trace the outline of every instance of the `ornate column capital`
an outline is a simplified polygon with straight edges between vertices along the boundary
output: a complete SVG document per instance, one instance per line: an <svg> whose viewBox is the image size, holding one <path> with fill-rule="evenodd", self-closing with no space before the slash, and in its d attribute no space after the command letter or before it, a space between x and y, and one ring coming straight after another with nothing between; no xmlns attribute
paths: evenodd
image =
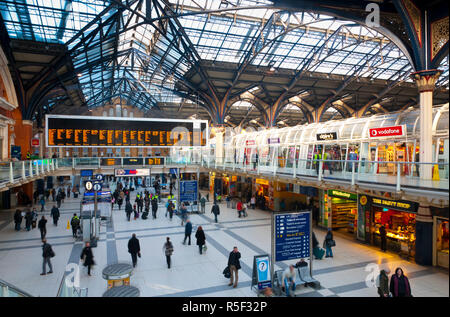
<svg viewBox="0 0 450 317"><path fill-rule="evenodd" d="M442 73L442 70L434 69L432 70L426 70L415 72L410 75L411 77L415 82L418 88L419 92L420 93L430 91L434 91L436 82L439 77Z"/></svg>

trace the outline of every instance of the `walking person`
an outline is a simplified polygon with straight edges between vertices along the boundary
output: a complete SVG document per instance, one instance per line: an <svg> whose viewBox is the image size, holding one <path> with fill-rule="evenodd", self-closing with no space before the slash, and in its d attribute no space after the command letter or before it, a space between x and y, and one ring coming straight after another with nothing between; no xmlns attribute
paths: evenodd
<svg viewBox="0 0 450 317"><path fill-rule="evenodd" d="M76 213L75 212L72 218L70 223L72 228L73 236L75 239L77 235L77 231L80 225L80 220Z"/></svg>
<svg viewBox="0 0 450 317"><path fill-rule="evenodd" d="M53 273L53 270L52 265L50 259L55 256L55 254L50 244L48 244L46 239L45 238L41 241L43 242L42 248L43 252L42 255L43 259L42 272L40 275L46 275L46 265L48 265L49 269L48 275L49 274Z"/></svg>
<svg viewBox="0 0 450 317"><path fill-rule="evenodd" d="M215 223L219 222L218 221L217 217L220 213L220 209L217 203L218 202L214 202L213 207L212 205L211 213L213 213L215 218Z"/></svg>
<svg viewBox="0 0 450 317"><path fill-rule="evenodd" d="M326 256L324 257L333 257L332 248L333 247L335 246L335 242L333 238L333 234L332 233L331 228L329 228L325 238L323 247L326 249Z"/></svg>
<svg viewBox="0 0 450 317"><path fill-rule="evenodd" d="M173 216L174 208L175 207L172 201L169 201L168 204L167 210L169 214L170 221L172 221Z"/></svg>
<svg viewBox="0 0 450 317"><path fill-rule="evenodd" d="M40 212L45 212L45 207L44 209L45 205L45 199L44 195L42 195L39 202L40 202L41 208Z"/></svg>
<svg viewBox="0 0 450 317"><path fill-rule="evenodd" d="M84 247L80 256L80 260L81 258L83 260L83 264L88 270L88 275L91 276L90 271L91 271L91 267L95 264L94 260L94 256L89 242L86 242L85 247Z"/></svg>
<svg viewBox="0 0 450 317"><path fill-rule="evenodd" d="M383 224L379 229L380 235L380 240L381 244L380 246L382 251L386 252L387 238L387 233L385 228Z"/></svg>
<svg viewBox="0 0 450 317"><path fill-rule="evenodd" d="M61 206L62 197L61 192L58 192L58 194L56 196L57 207L60 208Z"/></svg>
<svg viewBox="0 0 450 317"><path fill-rule="evenodd" d="M56 192L54 188L51 189L52 201L55 202L56 200Z"/></svg>
<svg viewBox="0 0 450 317"><path fill-rule="evenodd" d="M43 240L45 237L47 232L46 227L47 219L46 221L45 216L42 216L38 223L38 227L40 231L41 236L41 240Z"/></svg>
<svg viewBox="0 0 450 317"><path fill-rule="evenodd" d="M119 211L120 211L121 207L123 203L123 199L120 195L117 200L117 203Z"/></svg>
<svg viewBox="0 0 450 317"><path fill-rule="evenodd" d="M184 243L185 245L187 237L189 239L188 244L189 245L191 245L191 241L192 225L191 221L189 219L186 221L185 230L185 236L183 241L183 245Z"/></svg>
<svg viewBox="0 0 450 317"><path fill-rule="evenodd" d="M158 207L158 201L156 197L153 197L152 201L151 199L152 211L152 215L153 219L156 219L156 215Z"/></svg>
<svg viewBox="0 0 450 317"><path fill-rule="evenodd" d="M71 189L70 184L67 188L67 198L70 198Z"/></svg>
<svg viewBox="0 0 450 317"><path fill-rule="evenodd" d="M166 260L169 270L171 266L171 255L172 255L174 250L173 245L171 242L169 236L168 238L167 236L166 241L163 246L163 250L165 254L166 258Z"/></svg>
<svg viewBox="0 0 450 317"><path fill-rule="evenodd" d="M399 267L397 268L396 268L394 272L396 272L391 276L390 285L390 291L393 297L412 297L411 292L410 284L408 279L404 274L403 270Z"/></svg>
<svg viewBox="0 0 450 317"><path fill-rule="evenodd" d="M195 236L197 240L196 244L198 245L199 249L199 253L202 254L203 247L205 244L206 238L204 232L201 225L197 229L196 234Z"/></svg>
<svg viewBox="0 0 450 317"><path fill-rule="evenodd" d="M230 286L234 284L233 288L236 288L238 283L238 270L241 268L239 259L241 258L241 255L236 246L235 246L229 255L228 264L230 271L230 283L227 285Z"/></svg>
<svg viewBox="0 0 450 317"><path fill-rule="evenodd" d="M202 197L200 200L201 209L201 213L203 213L204 215L205 211L206 201L205 197Z"/></svg>
<svg viewBox="0 0 450 317"><path fill-rule="evenodd" d="M22 222L23 217L22 216L22 212L18 209L17 209L14 215L15 229L16 231L20 231L20 227Z"/></svg>
<svg viewBox="0 0 450 317"><path fill-rule="evenodd" d="M140 250L140 246L139 241L136 237L136 234L133 233L132 236L128 242L128 251L131 255L132 259L133 267L136 267L137 263L137 257L141 257Z"/></svg>
<svg viewBox="0 0 450 317"><path fill-rule="evenodd" d="M231 197L228 195L226 198L227 208L230 208L231 201Z"/></svg>
<svg viewBox="0 0 450 317"><path fill-rule="evenodd" d="M55 204L51 210L51 217L53 218L53 222L56 227L60 216L60 214L59 209L58 209Z"/></svg>
<svg viewBox="0 0 450 317"><path fill-rule="evenodd" d="M381 297L389 297L389 279L388 275L390 272L391 271L387 268L380 271L380 273L377 279L378 280L377 287L378 293L380 296Z"/></svg>
<svg viewBox="0 0 450 317"><path fill-rule="evenodd" d="M37 224L38 214L35 207L34 209L33 207L32 213L31 211L32 223L32 229L36 228Z"/></svg>
<svg viewBox="0 0 450 317"><path fill-rule="evenodd" d="M127 221L130 221L131 214L133 211L133 209L130 202L128 201L127 201L125 206L125 210L127 219Z"/></svg>
<svg viewBox="0 0 450 317"><path fill-rule="evenodd" d="M27 231L30 231L31 229L32 221L33 217L31 211L28 209L25 214L25 226Z"/></svg>

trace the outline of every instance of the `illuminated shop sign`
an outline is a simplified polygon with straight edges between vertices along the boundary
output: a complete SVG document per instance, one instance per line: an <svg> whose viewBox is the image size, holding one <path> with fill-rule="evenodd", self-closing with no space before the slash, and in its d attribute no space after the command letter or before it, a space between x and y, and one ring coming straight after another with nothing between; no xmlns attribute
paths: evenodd
<svg viewBox="0 0 450 317"><path fill-rule="evenodd" d="M337 139L337 132L331 132L327 133L322 133L316 134L317 141L338 140Z"/></svg>
<svg viewBox="0 0 450 317"><path fill-rule="evenodd" d="M398 126L393 126L389 127L377 128L369 129L369 138L385 137L400 136L404 136L405 132L405 128L402 124Z"/></svg>
<svg viewBox="0 0 450 317"><path fill-rule="evenodd" d="M265 185L269 185L269 181L268 180L260 179L256 179L255 182L257 184Z"/></svg>
<svg viewBox="0 0 450 317"><path fill-rule="evenodd" d="M150 176L150 170L148 169L116 169L115 172L115 176Z"/></svg>
<svg viewBox="0 0 450 317"><path fill-rule="evenodd" d="M349 193L337 190L328 190L328 195L331 196L341 198L343 198L351 200L357 200L357 195L352 193Z"/></svg>
<svg viewBox="0 0 450 317"><path fill-rule="evenodd" d="M377 198L373 197L372 200L372 205L378 207L384 208L393 209L415 213L417 210L418 204L414 202L404 201L395 201L382 198Z"/></svg>

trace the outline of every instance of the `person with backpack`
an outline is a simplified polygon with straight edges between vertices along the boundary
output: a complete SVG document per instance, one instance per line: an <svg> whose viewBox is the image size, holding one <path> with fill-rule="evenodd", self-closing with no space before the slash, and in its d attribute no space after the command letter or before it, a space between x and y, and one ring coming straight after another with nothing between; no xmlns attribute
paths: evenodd
<svg viewBox="0 0 450 317"><path fill-rule="evenodd" d="M220 213L220 209L216 201L215 201L212 207L211 212L212 213L214 214L215 219L215 223L219 222L218 221L217 217Z"/></svg>
<svg viewBox="0 0 450 317"><path fill-rule="evenodd" d="M202 254L203 248L203 247L205 244L206 239L202 226L199 226L197 229L196 234L195 236L197 240L196 244L198 245L199 249L199 253Z"/></svg>
<svg viewBox="0 0 450 317"><path fill-rule="evenodd" d="M57 223L59 219L60 215L59 209L58 209L55 204L51 210L51 217L53 218L53 222L56 227L57 225Z"/></svg>
<svg viewBox="0 0 450 317"><path fill-rule="evenodd" d="M186 221L185 230L185 236L183 242L184 245L186 243L186 239L189 238L188 245L191 245L191 241L192 225L191 221L189 219Z"/></svg>
<svg viewBox="0 0 450 317"><path fill-rule="evenodd" d="M171 264L171 255L172 255L174 250L173 245L171 242L169 236L168 238L167 236L166 241L163 246L163 251L165 254L168 267L170 270Z"/></svg>
<svg viewBox="0 0 450 317"><path fill-rule="evenodd" d="M73 236L75 239L77 235L77 231L80 226L80 220L75 212L72 218L70 223L72 228Z"/></svg>
<svg viewBox="0 0 450 317"><path fill-rule="evenodd" d="M82 259L84 263L82 264L85 266L87 266L88 270L88 275L91 276L90 272L91 270L91 268L95 263L93 259L94 259L93 253L89 242L86 242L85 247L84 247L80 256L80 259Z"/></svg>
<svg viewBox="0 0 450 317"><path fill-rule="evenodd" d="M139 241L136 237L136 234L133 233L132 236L128 242L128 251L131 255L132 259L133 267L136 267L137 263L137 258L138 256L141 257L140 250L140 245Z"/></svg>
<svg viewBox="0 0 450 317"><path fill-rule="evenodd" d="M38 227L40 231L41 236L41 240L43 240L45 237L47 232L46 227L47 219L46 221L45 216L42 216L38 223Z"/></svg>
<svg viewBox="0 0 450 317"><path fill-rule="evenodd" d="M50 259L55 256L55 254L50 244L48 244L46 239L45 238L41 241L43 242L42 249L43 250L42 255L43 259L42 272L40 275L44 275L53 273L53 270L52 265ZM48 273L46 273L46 266L48 263L49 269L50 269Z"/></svg>
<svg viewBox="0 0 450 317"><path fill-rule="evenodd" d="M233 288L236 288L238 283L238 270L241 268L239 259L241 258L241 255L236 246L235 246L231 252L230 252L228 260L228 264L230 271L230 283L227 285L230 286L234 284Z"/></svg>
<svg viewBox="0 0 450 317"><path fill-rule="evenodd" d="M326 256L324 257L333 257L332 248L333 247L335 246L335 242L333 238L333 234L332 233L331 228L329 228L325 238L323 246L326 250Z"/></svg>
<svg viewBox="0 0 450 317"><path fill-rule="evenodd" d="M382 298L387 297L389 297L389 279L388 275L390 272L389 268L381 270L379 275L377 278L377 287L378 293Z"/></svg>

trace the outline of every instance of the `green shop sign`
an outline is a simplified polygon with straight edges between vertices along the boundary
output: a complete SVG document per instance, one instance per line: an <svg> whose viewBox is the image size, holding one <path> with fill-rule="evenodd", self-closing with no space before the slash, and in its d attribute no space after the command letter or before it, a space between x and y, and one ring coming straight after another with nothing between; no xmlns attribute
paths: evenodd
<svg viewBox="0 0 450 317"><path fill-rule="evenodd" d="M349 193L343 191L337 190L328 190L328 196L333 197L343 198L345 199L357 201L357 194Z"/></svg>

